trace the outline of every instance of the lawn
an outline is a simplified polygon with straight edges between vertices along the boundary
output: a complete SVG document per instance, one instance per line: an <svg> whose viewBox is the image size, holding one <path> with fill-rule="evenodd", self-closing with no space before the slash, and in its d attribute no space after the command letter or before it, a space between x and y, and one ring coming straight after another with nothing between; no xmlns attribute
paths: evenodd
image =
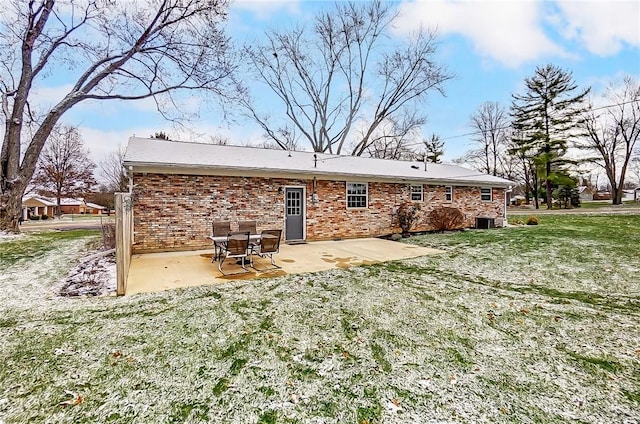
<svg viewBox="0 0 640 424"><path fill-rule="evenodd" d="M0 341L0 422L112 423L330 423L529 422L640 423L640 216L544 215L539 225L413 237L404 241L444 249L445 254L350 269L248 281L121 298L63 299L47 294L83 245L97 236L81 234L53 243L50 252L41 258L0 262ZM7 241L0 241L0 254L4 253Z"/></svg>

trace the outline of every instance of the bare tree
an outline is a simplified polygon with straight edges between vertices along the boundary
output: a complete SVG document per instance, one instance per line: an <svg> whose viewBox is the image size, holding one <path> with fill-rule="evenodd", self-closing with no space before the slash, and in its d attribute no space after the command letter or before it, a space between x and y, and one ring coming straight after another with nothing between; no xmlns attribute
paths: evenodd
<svg viewBox="0 0 640 424"><path fill-rule="evenodd" d="M128 189L128 180L126 171L123 164L124 153L124 149L120 148L118 150L110 153L99 163L99 176L105 191L109 193L122 192L126 192Z"/></svg>
<svg viewBox="0 0 640 424"><path fill-rule="evenodd" d="M301 27L286 31L273 31L266 34L266 43L255 47L247 47L247 53L259 80L265 83L278 97L284 107L287 123L283 125L267 113L263 114L246 98L244 103L250 115L263 129L267 135L285 149L288 140L277 129L295 129L299 138L309 144L314 151L340 154L348 147L351 155L361 155L369 151L372 144L381 142L379 128L392 118L399 122L401 117L407 121L396 127L404 129L418 128L424 121L424 116L410 112L433 91L443 93L443 84L453 76L435 61L436 41L434 33L421 31L405 42L396 42L388 36L397 14L393 4L377 0L363 3L337 3L334 8L316 16L311 30ZM397 140L394 135L386 133L385 140Z"/></svg>
<svg viewBox="0 0 640 424"><path fill-rule="evenodd" d="M207 142L207 144L222 145L228 145L230 140L226 137L218 134L216 135L209 135Z"/></svg>
<svg viewBox="0 0 640 424"><path fill-rule="evenodd" d="M512 134L512 140L509 144L507 150L512 166L511 175L510 179L521 184L523 189L526 204L530 203L530 198L533 197L535 209L539 209L539 187L540 181L539 176L540 172L538 163L528 147L523 141L512 141L515 140L521 140L525 138L521 133L514 131Z"/></svg>
<svg viewBox="0 0 640 424"><path fill-rule="evenodd" d="M470 118L470 125L475 134L472 139L474 143L477 147L466 153L467 162L473 164L475 168L481 171L495 176L505 174L505 159L507 155L506 147L509 141L511 129L510 126L510 118L506 109L497 102L484 102Z"/></svg>
<svg viewBox="0 0 640 424"><path fill-rule="evenodd" d="M220 22L226 18L227 0L155 0L139 1L71 0L64 1L46 0L33 1L9 0L3 9L0 25L0 103L5 124L0 163L0 230L17 232L23 193L34 172L41 152L50 133L63 114L79 103L88 100L104 100L109 99L134 100L154 97L160 111L166 114L179 99L180 92L206 89L218 95L230 92L233 81L230 77L234 67L228 59L229 43L219 28ZM48 76L56 72L57 67L64 68L65 75L71 82L69 91L58 99L53 106L36 113L34 89ZM26 131L32 132L29 140L22 142Z"/></svg>
<svg viewBox="0 0 640 424"><path fill-rule="evenodd" d="M419 133L418 126L415 115L409 116L405 113L398 116L390 116L386 121L381 124L371 136L368 144L362 154L375 158L398 160L414 160L418 154L416 147L418 145ZM359 135L364 137L364 132ZM361 131L367 131L366 128ZM349 146L353 148L356 146Z"/></svg>
<svg viewBox="0 0 640 424"><path fill-rule="evenodd" d="M597 153L594 157L587 158L587 160L599 166L605 171L611 187L612 199L612 204L621 204L626 175L636 144L640 138L640 81L630 76L626 76L620 88L610 84L604 96L612 105L604 109L597 110L592 107L587 113L583 124L587 135L578 142L578 147Z"/></svg>
<svg viewBox="0 0 640 424"><path fill-rule="evenodd" d="M37 168L32 180L33 185L40 191L56 198L56 202L59 208L62 198L84 196L96 183L93 173L96 165L88 158L89 152L85 147L80 132L76 127L65 125L57 125L53 130L40 156Z"/></svg>
<svg viewBox="0 0 640 424"><path fill-rule="evenodd" d="M636 181L636 188L640 187L640 156L636 156L631 159L630 165L630 169L634 176Z"/></svg>

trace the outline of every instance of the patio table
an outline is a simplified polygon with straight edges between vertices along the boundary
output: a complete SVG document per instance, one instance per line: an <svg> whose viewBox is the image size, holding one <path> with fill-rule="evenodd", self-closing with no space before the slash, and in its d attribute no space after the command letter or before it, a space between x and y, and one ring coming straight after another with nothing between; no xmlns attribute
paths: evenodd
<svg viewBox="0 0 640 424"><path fill-rule="evenodd" d="M212 258L212 262L218 259L220 253L222 249L221 248L227 240L227 236L208 236L212 241L214 245L214 257ZM250 234L249 239L250 243L254 243L259 242L261 238L261 234Z"/></svg>

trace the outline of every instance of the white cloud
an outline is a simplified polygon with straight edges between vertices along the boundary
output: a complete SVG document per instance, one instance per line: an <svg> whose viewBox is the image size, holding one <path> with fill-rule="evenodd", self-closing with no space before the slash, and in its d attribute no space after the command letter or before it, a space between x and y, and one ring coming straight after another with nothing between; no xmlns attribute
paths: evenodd
<svg viewBox="0 0 640 424"><path fill-rule="evenodd" d="M147 137L155 131L153 129L141 128L122 130L104 130L80 126L79 128L86 148L90 151L90 159L98 166L110 153L118 151L118 149L126 147L129 138L135 134L143 137Z"/></svg>
<svg viewBox="0 0 640 424"><path fill-rule="evenodd" d="M55 86L45 86L42 82L39 86L34 86L30 95L30 100L31 106L42 112L45 112L58 103L72 90L74 84L67 84ZM79 103L71 109L77 112L77 110L99 112L105 114L114 115L120 107L122 102L114 101L88 100ZM157 112L157 107L155 101L152 97L143 99L126 101L128 107L137 111L146 112Z"/></svg>
<svg viewBox="0 0 640 424"><path fill-rule="evenodd" d="M574 1L560 0L558 5L563 15L558 28L565 37L571 39L576 39L585 45L590 52L601 56L610 56L619 52L625 44L631 46L640 47L640 3L636 0L601 1Z"/></svg>
<svg viewBox="0 0 640 424"><path fill-rule="evenodd" d="M194 142L209 142L210 136L214 136L229 139L229 144L240 145L254 145L263 142L262 132L259 128L249 127L236 127L232 129L223 126L213 125L202 122L197 122L174 127L164 127L156 125L139 126L118 130L107 130L80 125L79 126L86 148L90 150L90 157L97 166L106 156L120 148L125 148L131 136L146 138L161 130L168 134L172 140Z"/></svg>
<svg viewBox="0 0 640 424"><path fill-rule="evenodd" d="M420 0L411 3L407 2L401 4L400 9L401 14L397 25L399 33L414 31L421 27L435 29L441 34L458 34L470 39L477 53L483 57L487 57L513 68L545 56L567 56L566 52L545 34L541 24L542 20L543 4L538 2L504 1L481 2L465 1L454 2L443 0L430 1Z"/></svg>

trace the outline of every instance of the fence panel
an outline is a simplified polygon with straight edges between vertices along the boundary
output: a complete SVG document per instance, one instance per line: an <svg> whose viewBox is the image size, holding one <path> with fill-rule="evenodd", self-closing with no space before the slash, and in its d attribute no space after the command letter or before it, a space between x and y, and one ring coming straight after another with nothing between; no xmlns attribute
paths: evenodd
<svg viewBox="0 0 640 424"><path fill-rule="evenodd" d="M117 290L117 295L124 295L126 292L127 281L131 258L133 238L133 221L132 198L131 193L115 193L116 232L116 268Z"/></svg>

